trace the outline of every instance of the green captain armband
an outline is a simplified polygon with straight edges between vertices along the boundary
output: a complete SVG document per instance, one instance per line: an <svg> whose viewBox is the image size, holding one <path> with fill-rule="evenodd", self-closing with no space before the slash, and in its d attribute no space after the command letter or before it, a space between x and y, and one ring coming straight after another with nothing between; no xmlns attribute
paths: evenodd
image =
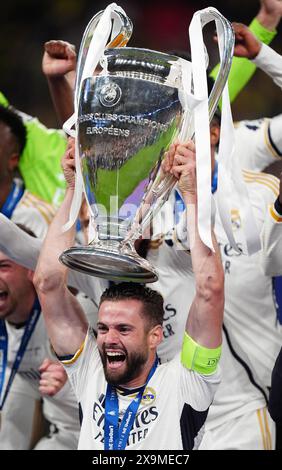
<svg viewBox="0 0 282 470"><path fill-rule="evenodd" d="M204 375L208 375L213 373L216 371L217 367L221 354L222 347L220 346L214 349L210 349L199 345L185 332L182 349L181 356L181 361L183 366Z"/></svg>

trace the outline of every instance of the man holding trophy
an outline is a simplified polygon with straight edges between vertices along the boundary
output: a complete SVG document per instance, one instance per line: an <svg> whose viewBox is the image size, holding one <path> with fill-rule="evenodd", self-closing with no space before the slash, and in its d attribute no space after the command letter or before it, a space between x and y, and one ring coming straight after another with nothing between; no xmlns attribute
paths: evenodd
<svg viewBox="0 0 282 470"><path fill-rule="evenodd" d="M96 340L80 306L65 284L68 269L58 261L59 254L73 243L74 228L62 234L61 226L65 223L74 192L71 171L74 157L68 151L64 167L68 169L68 187L65 199L53 222L44 244L35 275L35 283L45 317L46 326L54 349L64 365L78 399L83 417L79 449L191 449L198 444L197 436L204 422L219 380L217 366L220 355L224 289L223 272L217 245L213 236L214 252L206 247L199 237L196 219L197 198L194 145L191 141L175 155L172 163L166 165L166 170L179 179L179 186L189 214L187 227L191 242L191 253L197 288L195 299L191 306L184 336L182 352L169 363L159 366L156 357L156 349L162 339L162 320L163 312L162 297L150 289L134 283L123 283L109 288L102 294L98 316L98 335Z"/></svg>
<svg viewBox="0 0 282 470"><path fill-rule="evenodd" d="M69 185L64 202L56 216L45 241L35 275L35 283L43 309L48 333L56 353L65 366L80 405L82 425L79 449L192 449L198 446L202 428L219 380L217 368L221 349L221 333L224 301L223 274L218 248L211 228L210 159L209 125L223 89L223 129L228 135L228 127L224 123L228 114L226 82L230 66L234 41L231 26L215 9L206 9L196 14L191 29L192 65L174 56L141 49L124 48L131 34L131 22L120 8L113 4L89 23L83 39L79 57L75 95L75 114L66 127L70 131L72 124L76 123L75 146L68 152L64 166L70 171ZM136 283L155 282L158 273L149 263L138 256L134 249L134 242L145 232L177 181L187 209L187 228L190 240L192 261L196 284L196 292L186 325L182 350L170 363L158 366L156 350L162 339L163 304L159 294ZM58 257L67 266L91 275L117 281L134 281L109 287L102 295L99 308L97 341L79 305L66 286L67 268L59 264ZM208 100L206 82L206 59L200 29L211 20L216 20L222 60L219 76ZM80 206L83 191L90 211L90 244L86 247L72 247L74 231L72 226ZM233 247L238 249L227 222L228 209L222 200L220 211ZM195 135L197 150L197 160L194 143L190 140L185 146L176 143L168 161L166 151L175 138L185 141ZM119 34L116 25L108 48L104 51L112 20L118 20L121 26ZM257 249L257 240L247 233L247 244L251 253ZM229 176L227 162L220 160L220 172L225 171L226 180ZM100 59L102 70L96 77L92 76ZM166 430L167 414L170 420L170 428ZM225 140L224 151L228 154L228 146ZM76 181L73 185L74 166Z"/></svg>
<svg viewBox="0 0 282 470"><path fill-rule="evenodd" d="M192 70L173 56L150 51L115 48L128 40L130 23L123 17L125 30L113 39L101 60L102 71L95 79L90 72L83 77L87 54L81 48L76 89L76 164L74 164L74 149L72 143L63 166L68 169L69 193L49 237L37 271L37 284L40 295L45 300L47 321L59 355L65 364L77 393L84 419L79 448L92 448L105 449L135 448L190 449L198 445L197 434L205 419L212 394L211 390L217 380L216 372L203 366L207 351L211 363L217 364L218 356L213 350L221 341L209 342L218 337L222 296L221 273L218 286L204 284L211 265L197 266L206 257L213 256L214 242L210 246L211 232L203 223L203 205L196 215L195 207L204 201L209 207L209 192L205 183L204 166L208 166L210 156L203 162L200 156L204 139L199 138L199 120L202 128L207 124L207 113L204 113L205 122L192 114L205 101L193 74L194 97L184 92L183 81L191 82ZM153 266L138 257L134 250L134 242L154 220L154 215L168 196L177 179L184 199L188 206L189 233L192 241L192 253L197 284L197 295L192 305L181 360L178 355L172 363L161 369L154 362L156 345L161 341L162 301L158 295L133 283L111 286L101 298L99 317L97 346L81 312L69 294L65 292L63 269L54 262L51 246L58 247L57 254L66 265L79 271L112 280L143 282L153 282L158 276L155 260L151 260ZM91 216L89 247L71 248L71 232L62 235L61 227L66 221L76 187L73 182L74 170L83 176L84 191ZM192 136L194 124L197 150L197 190L195 182L194 146L191 142L185 145L174 145L168 162L164 152L177 136L184 142L188 136ZM161 422L166 413L173 417L172 440ZM201 382L205 400L195 400L194 392ZM175 397L176 404L167 403L161 389L172 391L168 395ZM84 42L90 48L92 30L91 21ZM82 343L87 334L87 339L81 349L72 335L75 330ZM212 95L209 100L210 117L219 95L217 91L216 101ZM56 304L60 308L58 318L52 320L52 306ZM211 313L207 317L211 324L201 322L205 316L204 304ZM197 376L193 385L189 384L189 369ZM191 360L191 351L199 355L200 362ZM137 408L131 402L132 397L136 399ZM227 158L232 154L224 147ZM188 307L183 309L185 319ZM183 379L184 393L180 391ZM231 244L236 251L234 239ZM200 382L197 373L203 376ZM67 310L71 316L65 317ZM189 386L189 396L185 394Z"/></svg>

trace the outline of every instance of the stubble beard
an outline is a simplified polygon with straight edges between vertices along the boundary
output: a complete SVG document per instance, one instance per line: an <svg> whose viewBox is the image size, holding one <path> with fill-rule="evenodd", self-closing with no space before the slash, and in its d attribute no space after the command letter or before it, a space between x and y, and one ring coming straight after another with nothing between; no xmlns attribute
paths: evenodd
<svg viewBox="0 0 282 470"><path fill-rule="evenodd" d="M141 372L144 365L148 361L148 356L144 353L138 353L134 352L130 354L130 356L126 355L125 364L126 362L126 367L123 372L115 371L109 371L107 367L107 360L106 356L104 352L100 353L102 361L105 377L107 382L112 385L116 386L126 384L136 378Z"/></svg>

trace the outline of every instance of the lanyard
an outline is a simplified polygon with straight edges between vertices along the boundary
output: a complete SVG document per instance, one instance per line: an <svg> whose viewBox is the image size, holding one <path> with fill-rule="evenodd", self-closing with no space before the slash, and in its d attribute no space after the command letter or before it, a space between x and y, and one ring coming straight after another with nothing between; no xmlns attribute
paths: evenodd
<svg viewBox="0 0 282 470"><path fill-rule="evenodd" d="M175 225L177 225L179 223L181 214L185 211L185 207L186 207L181 195L179 194L178 190L175 190L175 204L174 209Z"/></svg>
<svg viewBox="0 0 282 470"><path fill-rule="evenodd" d="M215 159L215 165L212 177L212 194L214 194L216 192L218 184L218 163Z"/></svg>
<svg viewBox="0 0 282 470"><path fill-rule="evenodd" d="M19 180L14 180L13 183L12 188L5 202L0 211L2 213L8 218L11 219L14 210L18 203L22 197L24 192L24 187Z"/></svg>
<svg viewBox="0 0 282 470"><path fill-rule="evenodd" d="M8 335L4 319L0 321L0 395L1 399L0 404L0 410L2 410L12 384L16 374L18 370L27 347L28 343L37 323L39 316L41 312L41 307L37 298L34 303L27 323L22 337L21 342L11 369L10 376L4 393L2 397L2 394L4 385L5 373L7 365L8 351Z"/></svg>
<svg viewBox="0 0 282 470"><path fill-rule="evenodd" d="M109 384L107 385L107 389L105 403L105 425L104 434L105 432L104 447L105 450L124 450L137 412L146 386L156 370L158 363L158 358L156 358L145 383L136 396L131 402L128 407L119 426L119 408L117 392L115 387Z"/></svg>

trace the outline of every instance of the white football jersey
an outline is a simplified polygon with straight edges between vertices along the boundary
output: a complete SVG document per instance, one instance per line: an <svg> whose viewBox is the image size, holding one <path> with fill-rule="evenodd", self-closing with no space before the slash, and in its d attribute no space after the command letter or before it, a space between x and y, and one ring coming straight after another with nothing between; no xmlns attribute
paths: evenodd
<svg viewBox="0 0 282 470"><path fill-rule="evenodd" d="M162 363L169 361L177 355L181 349L183 334L189 309L195 294L195 284L190 255L188 251L178 250L175 239L170 241L163 241L159 247L150 249L147 258L157 269L159 276L159 280L150 286L161 293L164 298L164 307L165 311L163 329L165 338L158 348L158 355ZM231 343L232 353L226 337L223 333L222 352L220 366L222 373L222 379L210 409L205 425L206 429L217 426L234 416L242 415L246 410L255 410L265 404L264 389L262 391L252 384L245 367L238 359L239 347L237 343ZM236 353L236 357L232 355L233 347Z"/></svg>
<svg viewBox="0 0 282 470"><path fill-rule="evenodd" d="M126 450L169 450L192 449L197 444L206 415L219 381L219 372L206 376L202 375L182 367L179 354L171 361L158 367L146 387L131 430L129 436ZM64 364L71 383L81 407L83 417L78 449L99 450L104 450L105 397L107 384L104 375L103 368L93 331L90 329L85 342L82 353L71 361L68 365ZM120 420L134 396L118 394Z"/></svg>
<svg viewBox="0 0 282 470"><path fill-rule="evenodd" d="M270 119L266 118L251 121L245 120L235 124L235 153L234 157L241 163L241 167L255 171L261 171L269 165L277 160L281 160L282 154L282 114ZM256 65L272 78L275 84L282 88L282 56L265 44L262 44L261 50L257 56L253 61Z"/></svg>
<svg viewBox="0 0 282 470"><path fill-rule="evenodd" d="M242 255L237 253L230 247L217 213L215 224L215 231L221 251L225 277L225 303L223 349L221 361L222 379L209 413L205 427L209 429L246 412L265 406L267 395L266 387L270 385L270 375L281 344L281 328L278 324L271 277L264 276L260 263L263 257L262 252L247 257L239 213L237 209L232 210L232 221L235 237L243 251ZM156 267L159 274L159 281L149 286L161 292L165 300L164 342L159 347L158 354L162 361L170 360L181 348L183 332L185 328L187 313L193 299L195 288L189 251L179 250L180 246L175 239L171 238L150 249L147 258ZM268 237L268 241L275 253L277 263L281 265L281 244L277 230L282 227L276 227L277 223L273 217L271 209L278 193L278 180L273 176L247 171L243 172L259 229L262 235L271 232L271 227L277 229L273 237ZM172 205L168 205L166 210L171 210Z"/></svg>
<svg viewBox="0 0 282 470"><path fill-rule="evenodd" d="M160 292L164 299L164 318L163 329L164 339L158 348L158 355L162 363L172 360L175 356L181 350L186 321L191 303L195 295L195 282L190 253L187 251L176 250L174 246L176 240L163 240L160 245L150 249L147 256L148 261L156 268L159 276L159 280L148 286Z"/></svg>
<svg viewBox="0 0 282 470"><path fill-rule="evenodd" d="M282 55L281 55L273 49L267 45L262 43L260 51L258 55L253 60L257 67L261 68L264 72L272 78L276 85L282 88Z"/></svg>
<svg viewBox="0 0 282 470"><path fill-rule="evenodd" d="M43 239L46 235L49 226L56 212L55 206L42 200L36 196L25 190L22 197L16 206L13 212L11 219L14 223L23 225L32 231L37 238Z"/></svg>
<svg viewBox="0 0 282 470"><path fill-rule="evenodd" d="M282 114L270 119L265 118L249 121L242 121L235 124L235 157L241 164L242 168L247 168L254 171L260 171L277 160L281 160L282 154ZM266 44L262 44L260 51L253 61L256 65L272 78L275 84L282 88L282 56Z"/></svg>
<svg viewBox="0 0 282 470"><path fill-rule="evenodd" d="M225 274L225 310L224 323L231 337L238 343L245 354L245 358L251 369L257 375L263 386L270 386L271 373L275 359L280 349L282 338L282 331L277 319L277 314L275 301L273 294L272 278L264 275L261 264L262 259L264 255L263 251L248 257L245 245L239 211L235 208L232 212L232 221L235 239L242 249L242 253L236 253L231 247L223 230L218 214L216 218L215 233L220 247ZM276 224L272 210L273 204L278 195L279 181L273 176L244 170L243 174L248 190L258 228L263 239L265 229L269 233L269 227ZM281 246L282 226L280 223L280 238L276 231L276 238L267 240L273 245L273 249L276 253L277 261L282 268L282 255Z"/></svg>
<svg viewBox="0 0 282 470"><path fill-rule="evenodd" d="M282 143L281 139L282 121L282 114L272 119L264 118L253 120L245 120L235 123L235 150L234 157L240 164L242 168L254 171L261 171L272 163L281 160ZM276 136L275 128L280 125L280 135Z"/></svg>

